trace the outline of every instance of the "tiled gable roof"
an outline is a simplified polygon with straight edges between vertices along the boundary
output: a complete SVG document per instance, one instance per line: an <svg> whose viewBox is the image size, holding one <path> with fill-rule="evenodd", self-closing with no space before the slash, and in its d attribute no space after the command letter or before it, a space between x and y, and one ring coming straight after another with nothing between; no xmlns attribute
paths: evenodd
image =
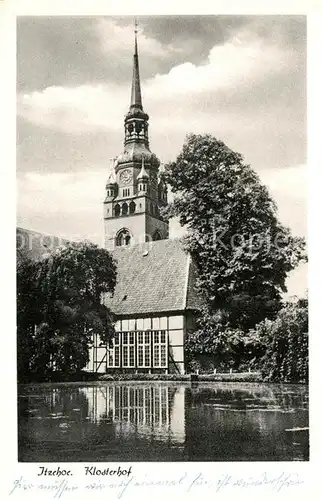
<svg viewBox="0 0 322 500"><path fill-rule="evenodd" d="M119 247L111 252L117 263L117 283L113 297L105 296L105 303L117 315L130 316L144 314L172 312L170 311L196 310L200 308L201 303L195 289L196 271L189 255L184 251L180 240L160 240L155 242L127 247ZM57 237L17 227L17 261L27 258L38 261L44 255L49 253L59 246L69 242Z"/></svg>
<svg viewBox="0 0 322 500"><path fill-rule="evenodd" d="M200 303L194 291L193 277L190 277L191 269L190 256L184 251L180 240L158 240L160 241L127 247L116 248L112 253L117 262L118 277L114 297L106 297L105 303L115 314L127 316L152 313L158 313L176 311L182 311L186 309L199 309Z"/></svg>

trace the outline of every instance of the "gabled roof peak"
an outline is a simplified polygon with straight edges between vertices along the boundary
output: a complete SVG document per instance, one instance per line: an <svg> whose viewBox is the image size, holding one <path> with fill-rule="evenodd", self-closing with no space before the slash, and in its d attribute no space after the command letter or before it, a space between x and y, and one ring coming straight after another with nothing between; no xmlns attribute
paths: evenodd
<svg viewBox="0 0 322 500"><path fill-rule="evenodd" d="M166 239L157 241L143 243L131 246L117 247L112 251L112 255L116 259L118 272L116 288L113 296L105 295L104 302L118 316L134 316L138 317L142 315L173 312L182 313L187 310L195 311L200 309L202 303L195 289L196 275L189 254L184 250L182 242L178 239ZM123 300L125 294L127 298Z"/></svg>

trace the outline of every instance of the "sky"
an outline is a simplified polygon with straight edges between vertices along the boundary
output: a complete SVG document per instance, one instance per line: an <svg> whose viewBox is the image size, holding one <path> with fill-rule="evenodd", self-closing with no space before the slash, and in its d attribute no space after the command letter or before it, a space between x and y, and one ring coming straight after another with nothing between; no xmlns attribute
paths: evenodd
<svg viewBox="0 0 322 500"><path fill-rule="evenodd" d="M307 236L306 101L306 24L303 16L267 16L160 16L139 18L139 52L143 107L150 117L150 147L163 163L174 160L179 153L187 133L210 133L244 156L245 161L256 170L278 204L280 218L296 235ZM19 226L70 239L90 239L102 245L103 239L102 206L105 184L110 168L110 159L120 154L123 148L123 120L129 106L132 69L133 41L133 19L129 17L19 17L17 23L17 217ZM289 294L303 294L307 288L306 266L302 265L289 277ZM182 235L183 230L174 220L170 226L170 237Z"/></svg>

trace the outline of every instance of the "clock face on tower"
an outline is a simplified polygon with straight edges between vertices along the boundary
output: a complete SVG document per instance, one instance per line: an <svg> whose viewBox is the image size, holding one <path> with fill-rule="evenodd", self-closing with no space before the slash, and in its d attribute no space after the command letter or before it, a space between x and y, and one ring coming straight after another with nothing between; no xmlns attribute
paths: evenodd
<svg viewBox="0 0 322 500"><path fill-rule="evenodd" d="M129 184L132 180L132 173L130 169L124 169L120 174L120 179L121 183L125 184Z"/></svg>

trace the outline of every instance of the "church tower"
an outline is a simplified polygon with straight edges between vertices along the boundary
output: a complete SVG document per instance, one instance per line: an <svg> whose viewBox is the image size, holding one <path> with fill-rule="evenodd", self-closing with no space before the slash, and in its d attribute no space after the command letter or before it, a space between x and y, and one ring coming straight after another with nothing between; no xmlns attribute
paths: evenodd
<svg viewBox="0 0 322 500"><path fill-rule="evenodd" d="M135 39L133 63L133 71L130 107L124 121L125 136L123 153L118 157L114 159L106 186L106 196L104 204L105 248L111 250L118 246L128 245L168 238L169 232L168 222L164 221L160 213L160 208L167 204L167 188L159 178L159 171L160 163L157 157L149 149L148 124L149 116L143 111L139 70L137 35L137 28L135 24Z"/></svg>

